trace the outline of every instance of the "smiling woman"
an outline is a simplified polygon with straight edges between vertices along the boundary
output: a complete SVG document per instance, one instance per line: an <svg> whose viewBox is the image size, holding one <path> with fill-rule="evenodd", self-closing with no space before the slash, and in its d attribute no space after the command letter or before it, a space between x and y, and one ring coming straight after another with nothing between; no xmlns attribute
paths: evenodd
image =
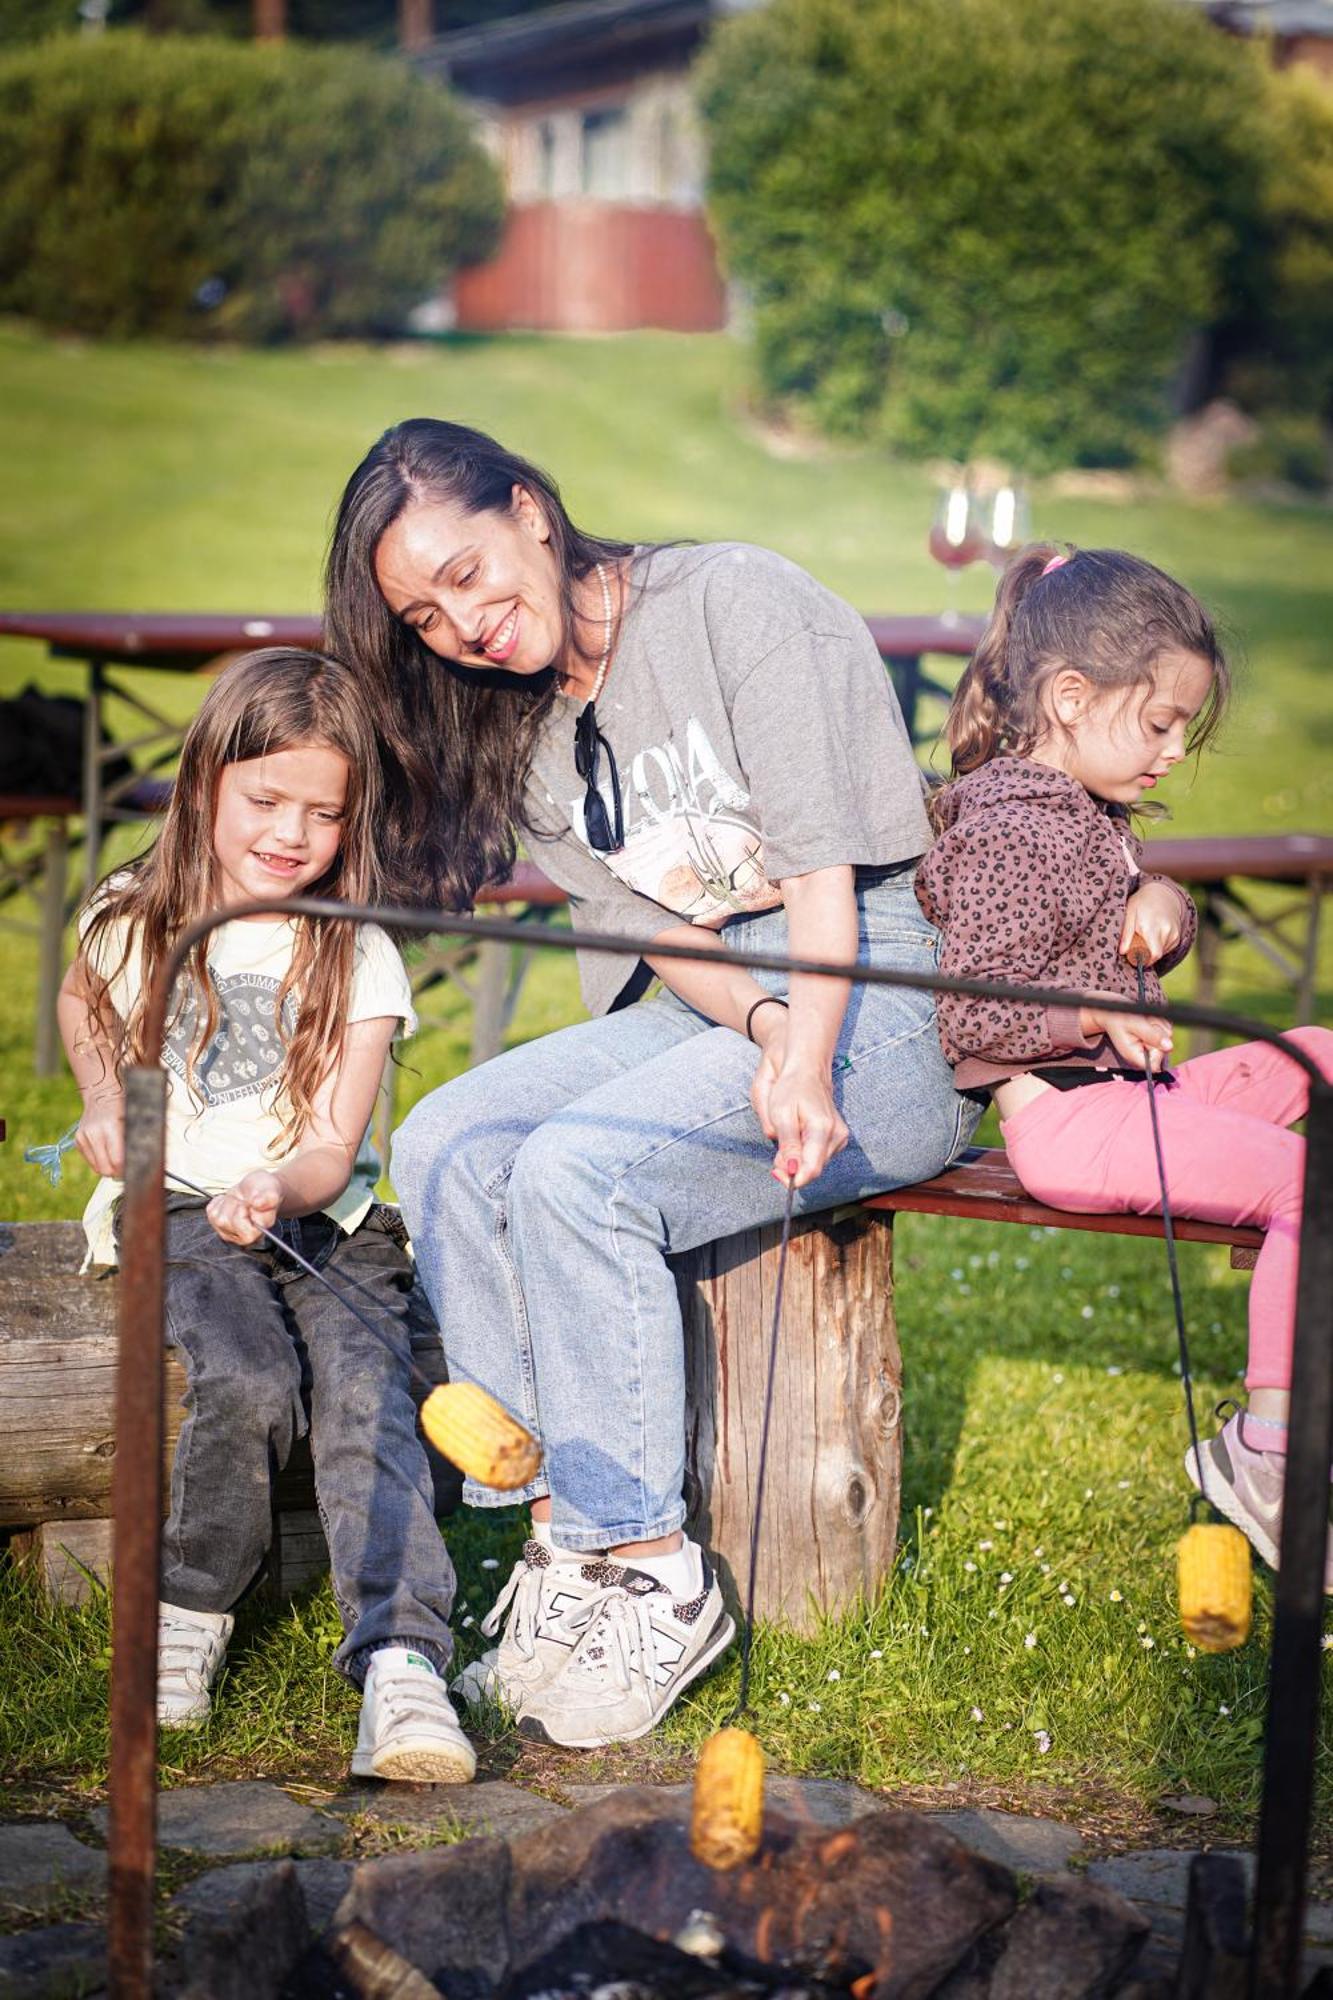
<svg viewBox="0 0 1333 2000"><path fill-rule="evenodd" d="M386 865L400 893L467 906L482 882L508 871L520 836L570 896L578 925L628 940L624 955L588 954L580 969L591 1020L500 1057L421 1102L396 1138L392 1168L454 1377L481 1384L543 1440L544 1469L527 1487L534 1532L486 1627L500 1635L494 1683L529 1735L585 1747L645 1734L734 1633L708 1556L683 1536L684 1342L669 1254L778 1217L793 1186L798 1208L819 1209L936 1172L971 1132L977 1108L950 1088L928 996L810 976L752 978L728 947L928 970L936 938L913 897L914 864L928 843L920 778L884 666L859 615L778 555L740 543L646 548L577 529L548 476L479 432L417 419L382 437L347 484L329 556L326 625L333 648L366 685L385 745ZM656 957L657 942L708 947L698 963ZM475 1505L508 1499L471 1485Z"/></svg>

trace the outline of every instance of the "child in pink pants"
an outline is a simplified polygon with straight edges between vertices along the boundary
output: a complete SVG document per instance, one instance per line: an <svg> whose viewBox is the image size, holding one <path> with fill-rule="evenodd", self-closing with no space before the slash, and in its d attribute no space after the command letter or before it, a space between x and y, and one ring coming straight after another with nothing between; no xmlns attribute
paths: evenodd
<svg viewBox="0 0 1333 2000"><path fill-rule="evenodd" d="M954 777L932 806L939 838L918 871L917 896L943 934L941 970L959 976L1137 997L1137 977L1127 954L1136 939L1153 964L1144 981L1147 1007L1162 1001L1159 977L1189 951L1197 926L1192 900L1166 877L1143 873L1128 813L1190 749L1200 747L1216 729L1229 690L1226 663L1207 614L1188 591L1151 565L1118 551L1024 549L1004 573L992 618L955 694L947 726ZM1304 1166L1304 1140L1287 1129L1308 1107L1307 1073L1270 1043L1246 1043L1169 1068L1171 1029L1160 1017L941 994L940 1034L960 1090L988 1089L997 1104L1011 1165L1028 1192L1052 1206L1088 1212L1160 1212L1161 1203L1144 1064L1154 1071L1167 1184L1174 1211L1203 1220L1257 1225L1266 1232L1251 1288L1247 1401L1202 1448L1208 1493L1270 1565L1277 1566ZM1333 1031L1307 1026L1283 1037L1333 1077Z"/></svg>

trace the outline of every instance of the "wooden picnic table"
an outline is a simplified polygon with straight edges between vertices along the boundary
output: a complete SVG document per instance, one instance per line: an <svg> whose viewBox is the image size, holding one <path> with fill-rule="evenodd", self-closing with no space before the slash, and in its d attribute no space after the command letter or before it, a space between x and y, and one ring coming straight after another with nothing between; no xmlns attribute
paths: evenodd
<svg viewBox="0 0 1333 2000"><path fill-rule="evenodd" d="M84 893L97 879L102 838L107 824L141 816L126 800L143 771L107 786L102 775L111 758L151 749L150 773L175 761L182 728L112 673L116 667L190 673L211 669L235 653L267 644L316 649L322 644L321 620L314 614L273 615L12 611L0 613L0 638L27 638L43 642L52 658L80 662L86 670L81 810L85 825ZM930 654L967 658L981 631L980 619L876 616L866 622L894 678L910 733L916 742L919 703L927 695L947 699L949 689L925 675L921 659ZM149 726L138 735L109 747L102 742L103 708L109 693L128 703Z"/></svg>
<svg viewBox="0 0 1333 2000"><path fill-rule="evenodd" d="M1295 989L1295 1023L1309 1022L1314 1012L1323 896L1333 887L1333 836L1299 833L1151 839L1146 844L1145 863L1189 888L1200 905L1195 998L1200 1004L1215 1004L1221 945L1228 936L1243 936ZM1238 885L1243 882L1276 885L1294 890L1295 896L1272 909L1259 910ZM1203 1053L1215 1039L1204 1030L1193 1030L1192 1051Z"/></svg>
<svg viewBox="0 0 1333 2000"><path fill-rule="evenodd" d="M214 669L232 654L266 644L316 649L322 642L321 621L313 614L0 612L0 636L44 642L52 658L81 662L87 672L81 798L31 802L30 818L59 807L51 824L78 814L84 821L84 888L96 882L106 826L143 816L144 779L175 761L182 729L112 673L127 668L193 673ZM1293 833L1151 842L1153 864L1194 890L1201 904L1198 999L1209 1002L1215 997L1220 944L1227 935L1243 935L1295 988L1297 1021L1307 1020L1313 1008L1322 898L1333 882L1333 837ZM922 741L922 701L947 701L952 687L922 663L968 658L983 630L980 618L867 615L867 626L891 673L913 743ZM483 946L479 974L467 987L475 1004L473 1060L494 1053L513 1010L528 954ZM536 914L562 904L565 898L536 870L523 863L512 884L488 892L488 899L519 903ZM47 868L42 895L43 1011L57 984L65 913L55 909ZM103 703L109 693L125 701L151 726L141 735L108 747L102 744ZM1273 883L1296 891L1295 899L1272 912L1257 910L1238 884ZM112 785L103 784L103 770L112 757L151 749L147 766ZM424 987L459 969L448 951L421 972ZM38 1050L45 1062L55 1061L53 1032L39 1020Z"/></svg>

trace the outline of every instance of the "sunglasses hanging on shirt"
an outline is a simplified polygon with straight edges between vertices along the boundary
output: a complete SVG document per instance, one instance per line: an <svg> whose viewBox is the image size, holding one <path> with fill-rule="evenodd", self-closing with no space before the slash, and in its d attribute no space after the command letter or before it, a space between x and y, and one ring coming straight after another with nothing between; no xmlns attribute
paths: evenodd
<svg viewBox="0 0 1333 2000"><path fill-rule="evenodd" d="M584 821L590 847L602 854L618 851L624 844L624 821L619 777L611 745L597 725L595 704L604 684L610 658L613 628L611 594L604 566L599 562L595 567L602 594L604 642L591 693L576 721L574 754L576 773L585 782ZM606 750L614 812L609 815L597 781L601 749Z"/></svg>
<svg viewBox="0 0 1333 2000"><path fill-rule="evenodd" d="M594 700L589 699L576 721L574 758L577 775L585 782L584 822L590 846L599 853L617 852L624 844L624 823L619 776L611 746L597 725ZM598 784L600 750L605 749L610 778L613 809L610 816Z"/></svg>

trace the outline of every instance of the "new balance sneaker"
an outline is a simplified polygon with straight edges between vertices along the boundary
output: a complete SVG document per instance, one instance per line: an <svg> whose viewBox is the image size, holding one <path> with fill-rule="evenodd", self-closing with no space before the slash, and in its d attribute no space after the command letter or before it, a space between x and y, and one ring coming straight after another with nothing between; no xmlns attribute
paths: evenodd
<svg viewBox="0 0 1333 2000"><path fill-rule="evenodd" d="M157 1643L157 1720L163 1727L190 1728L202 1726L211 1711L211 1688L222 1663L235 1622L231 1614L201 1612L160 1602Z"/></svg>
<svg viewBox="0 0 1333 2000"><path fill-rule="evenodd" d="M453 1683L454 1691L470 1701L481 1699L499 1700L517 1716L525 1703L551 1683L568 1662L593 1605L601 1598L601 1558L582 1563L577 1555L552 1549L530 1538L501 1593L480 1626L484 1636L500 1634L498 1647L463 1671Z"/></svg>
<svg viewBox="0 0 1333 2000"><path fill-rule="evenodd" d="M356 1747L351 1762L352 1776L434 1783L463 1784L472 1780L476 1767L475 1754L459 1723L444 1684L429 1660L407 1646L385 1646L373 1652L365 1678Z"/></svg>
<svg viewBox="0 0 1333 2000"><path fill-rule="evenodd" d="M1278 1565L1286 1454L1258 1449L1246 1438L1247 1412L1228 1399L1217 1406L1217 1415L1230 1407L1231 1413L1216 1436L1201 1443L1204 1484L1202 1488L1192 1446L1186 1453L1185 1466L1190 1480L1226 1518L1241 1530L1264 1561L1276 1571ZM1333 1594L1333 1542L1329 1543L1325 1560L1325 1591ZM1263 1436L1263 1427L1250 1425L1255 1441Z"/></svg>
<svg viewBox="0 0 1333 2000"><path fill-rule="evenodd" d="M636 1568L608 1561L582 1566L585 1578L595 1573L601 1589L581 1637L562 1673L542 1693L530 1698L519 1719L520 1734L568 1747L594 1747L639 1738L653 1728L677 1698L728 1646L736 1633L710 1564L701 1551L702 1588L690 1602L678 1602L660 1581Z"/></svg>

